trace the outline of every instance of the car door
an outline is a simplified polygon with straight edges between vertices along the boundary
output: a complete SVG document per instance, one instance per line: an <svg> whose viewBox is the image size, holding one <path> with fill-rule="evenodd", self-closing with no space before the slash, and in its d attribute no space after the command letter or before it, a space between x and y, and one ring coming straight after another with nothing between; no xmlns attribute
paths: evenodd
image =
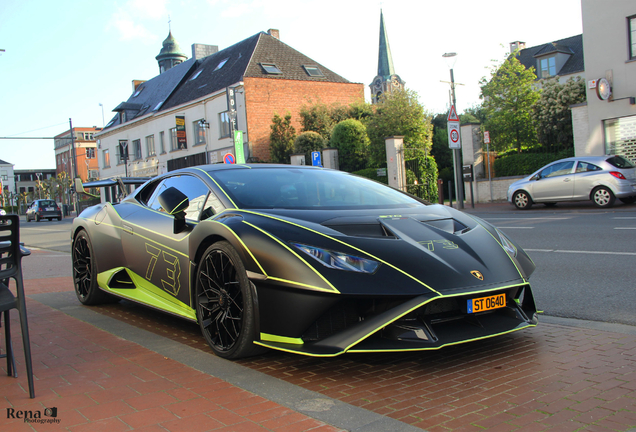
<svg viewBox="0 0 636 432"><path fill-rule="evenodd" d="M209 192L208 186L200 179L191 175L182 174L165 178L156 185L149 185L155 189L149 199L140 201L142 209L128 216L123 223L123 230L129 235L121 235L129 269L157 288L167 293L174 302L191 306L190 297L191 290L190 277L189 236L192 228L198 221ZM189 205L185 212L186 222L190 228L174 234L174 223L175 217L169 214L160 206L159 199L161 193L172 186L188 196Z"/></svg>
<svg viewBox="0 0 636 432"><path fill-rule="evenodd" d="M573 199L578 200L589 200L592 189L598 185L599 178L606 174L603 171L601 167L588 162L579 161L577 164L574 175L574 190Z"/></svg>
<svg viewBox="0 0 636 432"><path fill-rule="evenodd" d="M537 179L532 185L532 197L535 202L547 202L571 200L574 191L573 172L574 161L558 162L548 166L537 175Z"/></svg>

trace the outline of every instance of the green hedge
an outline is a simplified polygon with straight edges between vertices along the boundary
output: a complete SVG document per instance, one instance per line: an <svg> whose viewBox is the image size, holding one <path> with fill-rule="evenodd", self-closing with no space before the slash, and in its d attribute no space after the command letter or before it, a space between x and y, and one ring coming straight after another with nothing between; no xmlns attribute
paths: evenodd
<svg viewBox="0 0 636 432"><path fill-rule="evenodd" d="M365 169L359 170L352 173L353 174L373 180L383 183L388 185L388 176L384 176L378 177L377 174L377 170L380 168L367 168Z"/></svg>
<svg viewBox="0 0 636 432"><path fill-rule="evenodd" d="M494 164L495 176L500 177L527 175L531 174L545 165L557 160L574 156L572 148L556 153L519 153L507 154L496 159Z"/></svg>

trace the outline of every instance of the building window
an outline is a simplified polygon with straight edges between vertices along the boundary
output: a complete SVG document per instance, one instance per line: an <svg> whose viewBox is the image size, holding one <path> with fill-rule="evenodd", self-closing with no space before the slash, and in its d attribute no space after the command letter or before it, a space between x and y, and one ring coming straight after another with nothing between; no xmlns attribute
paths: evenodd
<svg viewBox="0 0 636 432"><path fill-rule="evenodd" d="M129 160L129 156L128 141L126 140L120 140L118 146L117 150L118 156L118 164L121 164L126 162Z"/></svg>
<svg viewBox="0 0 636 432"><path fill-rule="evenodd" d="M110 168L110 159L109 150L103 150L103 168Z"/></svg>
<svg viewBox="0 0 636 432"><path fill-rule="evenodd" d="M154 156L156 155L155 148L154 135L150 135L146 137L146 144L147 154L150 158L150 156Z"/></svg>
<svg viewBox="0 0 636 432"><path fill-rule="evenodd" d="M629 57L631 59L636 59L636 16L632 16L627 18L628 22L628 35L629 41L628 39Z"/></svg>
<svg viewBox="0 0 636 432"><path fill-rule="evenodd" d="M230 123L229 114L227 111L219 114L219 122L220 134L220 138L225 138L230 136Z"/></svg>
<svg viewBox="0 0 636 432"><path fill-rule="evenodd" d="M134 160L137 160L142 159L142 152L140 140L139 139L137 140L133 140L133 146Z"/></svg>
<svg viewBox="0 0 636 432"><path fill-rule="evenodd" d="M195 144L193 145L198 145L205 144L206 142L205 132L205 128L203 125L205 121L205 120L201 119L194 122L193 123L193 127L195 140Z"/></svg>
<svg viewBox="0 0 636 432"><path fill-rule="evenodd" d="M315 66L311 66L303 65L303 67L308 75L312 77L324 77L324 75L321 70L317 67Z"/></svg>
<svg viewBox="0 0 636 432"><path fill-rule="evenodd" d="M177 131L176 127L169 130L170 134L170 150L173 151L178 150L178 146Z"/></svg>
<svg viewBox="0 0 636 432"><path fill-rule="evenodd" d="M164 131L162 131L159 133L160 143L160 154L164 154L166 153L165 146L165 135Z"/></svg>
<svg viewBox="0 0 636 432"><path fill-rule="evenodd" d="M96 149L94 148L86 148L86 158L89 159L94 159L96 154Z"/></svg>
<svg viewBox="0 0 636 432"><path fill-rule="evenodd" d="M545 78L557 75L556 74L556 68L555 57L550 57L548 58L544 58L540 60L540 78Z"/></svg>
<svg viewBox="0 0 636 432"><path fill-rule="evenodd" d="M616 118L603 121L605 138L605 154L610 155L614 154L622 156L632 161L636 161L636 116L627 116L629 117Z"/></svg>
<svg viewBox="0 0 636 432"><path fill-rule="evenodd" d="M265 63L260 63L260 65L264 71L268 74L282 74L282 72L275 64Z"/></svg>

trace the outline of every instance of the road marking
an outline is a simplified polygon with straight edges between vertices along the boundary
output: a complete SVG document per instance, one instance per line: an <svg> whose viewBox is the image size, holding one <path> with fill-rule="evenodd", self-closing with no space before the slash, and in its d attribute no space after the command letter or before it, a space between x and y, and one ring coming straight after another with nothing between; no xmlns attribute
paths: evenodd
<svg viewBox="0 0 636 432"><path fill-rule="evenodd" d="M534 252L558 253L582 254L590 254L595 255L593 254L604 255L613 255L632 256L636 256L636 252L620 252L598 251L580 251L560 250L538 249L524 249L525 251Z"/></svg>
<svg viewBox="0 0 636 432"><path fill-rule="evenodd" d="M616 227L613 229L618 230L636 230L636 227Z"/></svg>
<svg viewBox="0 0 636 432"><path fill-rule="evenodd" d="M627 220L632 220L636 219L636 217L615 217L612 219Z"/></svg>

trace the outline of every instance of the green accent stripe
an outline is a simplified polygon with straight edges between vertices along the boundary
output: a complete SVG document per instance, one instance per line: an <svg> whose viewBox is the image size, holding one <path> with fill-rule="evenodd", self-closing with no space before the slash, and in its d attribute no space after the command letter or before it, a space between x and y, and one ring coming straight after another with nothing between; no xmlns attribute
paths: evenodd
<svg viewBox="0 0 636 432"><path fill-rule="evenodd" d="M220 186L216 180L206 171L200 168L192 168L194 169L202 172L203 173L214 182L217 186L225 195L234 207L236 209L238 209L238 207L233 201L227 193L224 188Z"/></svg>
<svg viewBox="0 0 636 432"><path fill-rule="evenodd" d="M295 226L306 230L322 236L336 242L344 245L352 249L362 253L379 262L390 267L415 281L441 297L442 294L418 279L399 268L367 252L340 240L323 233L316 231L304 226L269 215L242 209L237 210L247 213L269 218Z"/></svg>
<svg viewBox="0 0 636 432"><path fill-rule="evenodd" d="M273 342L293 344L300 345L304 344L304 341L300 338L294 338L275 335L264 333L260 333L261 341L268 341Z"/></svg>
<svg viewBox="0 0 636 432"><path fill-rule="evenodd" d="M256 226L246 221L242 222L246 224L268 236L274 240L286 249L291 253L314 272L331 288L331 292L339 293L339 291L319 272L313 267L309 264L299 255L287 245L277 238L271 234ZM328 291L330 290L322 289L324 291Z"/></svg>
<svg viewBox="0 0 636 432"><path fill-rule="evenodd" d="M187 201L188 201L188 198L187 197L178 204L174 207L170 213L170 215L173 215L176 209L182 204Z"/></svg>
<svg viewBox="0 0 636 432"><path fill-rule="evenodd" d="M176 297L172 296L162 289L154 285L145 279L130 270L123 267L119 267L97 274L97 281L100 288L119 297L125 298L178 316L192 321L196 321L196 313L194 309L178 300ZM136 288L109 288L108 283L114 275L124 269L131 278Z"/></svg>
<svg viewBox="0 0 636 432"><path fill-rule="evenodd" d="M243 241L233 230L226 225L214 220L206 220L205 223L213 223L222 225L223 227L233 234L236 239L243 247L258 266L261 272L264 276L268 277L267 273L265 271L258 261L252 253L251 251Z"/></svg>
<svg viewBox="0 0 636 432"><path fill-rule="evenodd" d="M476 222L497 242L504 251L506 255L511 261L515 267L523 281L527 282L517 264L515 261L509 254L501 243L481 222L471 215L468 215ZM497 228L493 226L494 229L497 230Z"/></svg>

